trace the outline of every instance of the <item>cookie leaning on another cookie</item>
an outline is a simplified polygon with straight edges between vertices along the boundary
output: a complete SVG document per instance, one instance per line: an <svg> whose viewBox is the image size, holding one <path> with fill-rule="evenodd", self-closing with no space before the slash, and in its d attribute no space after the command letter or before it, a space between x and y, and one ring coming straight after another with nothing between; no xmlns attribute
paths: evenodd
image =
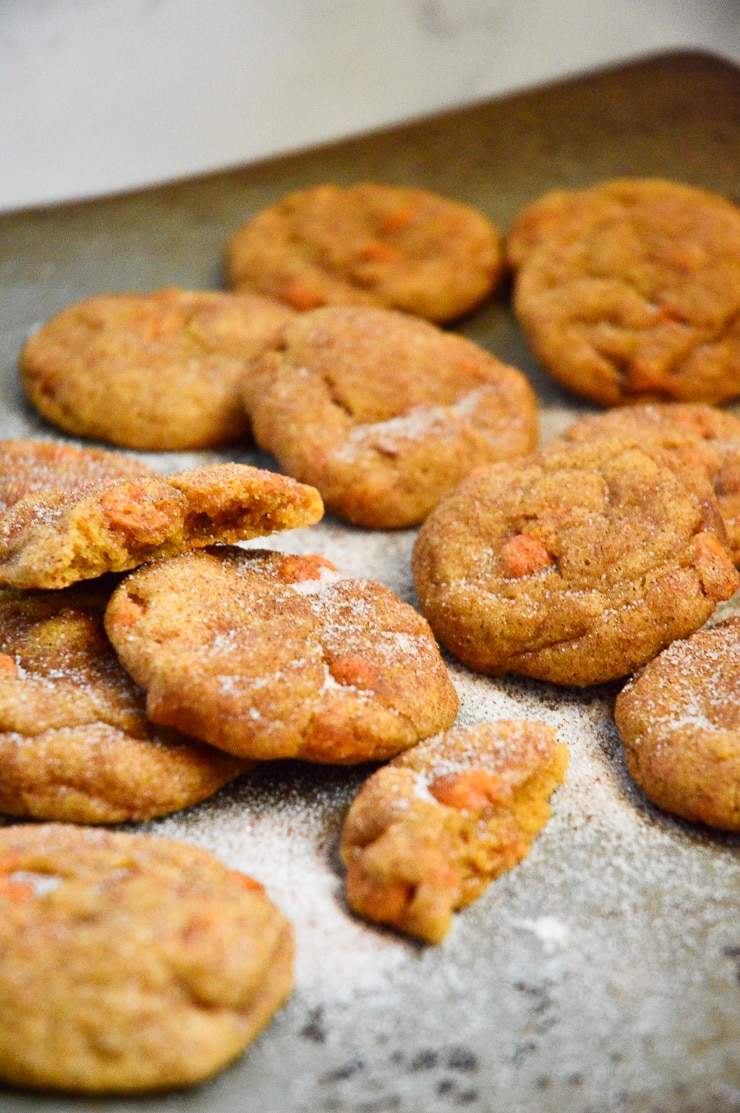
<svg viewBox="0 0 740 1113"><path fill-rule="evenodd" d="M290 926L257 882L224 866L204 850L171 840L55 824L0 828L0 1079L10 1085L83 1094L144 1092L192 1086L221 1070L263 1029L291 991L293 942Z"/></svg>

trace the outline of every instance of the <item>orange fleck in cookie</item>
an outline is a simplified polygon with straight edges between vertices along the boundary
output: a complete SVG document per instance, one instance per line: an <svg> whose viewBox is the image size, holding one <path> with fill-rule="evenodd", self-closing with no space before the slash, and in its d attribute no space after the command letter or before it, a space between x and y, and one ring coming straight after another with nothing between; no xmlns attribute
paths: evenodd
<svg viewBox="0 0 740 1113"><path fill-rule="evenodd" d="M192 553L138 569L115 590L106 614L106 629L124 666L147 691L147 711L153 721L182 729L231 753L254 759L291 758L342 764L384 759L453 724L457 708L457 697L426 621L380 584L344 577L326 560L227 547Z"/></svg>
<svg viewBox="0 0 740 1113"><path fill-rule="evenodd" d="M537 356L557 381L603 406L643 400L721 402L740 394L740 210L728 200L693 187L657 179L622 179L575 191L556 191L539 199L519 216L507 238L508 257L516 272L514 309Z"/></svg>
<svg viewBox="0 0 740 1113"><path fill-rule="evenodd" d="M227 868L204 850L171 840L58 824L24 825L0 829L0 1079L12 1085L84 1094L142 1092L189 1086L210 1077L238 1056L269 1021L291 991L293 942L290 926L256 881Z"/></svg>
<svg viewBox="0 0 740 1113"><path fill-rule="evenodd" d="M98 581L61 590L27 594L0 588L0 811L16 816L81 823L114 823L172 813L206 798L226 783L249 769L251 765L171 731L153 728L145 716L145 696L122 669L103 629L103 615L113 586Z"/></svg>
<svg viewBox="0 0 740 1113"><path fill-rule="evenodd" d="M491 294L503 272L503 253L499 231L483 214L470 207L426 191L384 184L364 183L347 188L325 185L294 193L256 215L233 235L227 250L227 275L230 286L275 297L301 312L325 305L371 305L402 310L435 321L448 321L467 313Z"/></svg>
<svg viewBox="0 0 740 1113"><path fill-rule="evenodd" d="M731 831L740 831L740 618L733 617L672 644L631 680L616 699L615 717L631 773L650 799L661 807L684 818Z"/></svg>
<svg viewBox="0 0 740 1113"><path fill-rule="evenodd" d="M285 329L281 341L255 364L243 385L257 443L275 455L286 473L319 488L328 510L353 523L376 529L417 525L440 499L477 465L526 454L537 442L537 412L535 396L524 376L465 338L445 332L427 322L387 310L362 307L331 307L300 315Z"/></svg>
<svg viewBox="0 0 740 1113"><path fill-rule="evenodd" d="M520 461L494 465L468 478L429 517L419 533L412 561L421 606L439 640L472 669L494 675L512 672L569 685L594 684L624 676L649 660L671 641L697 629L710 616L719 601L730 597L740 584L726 544L724 528L709 483L698 474L690 488L682 480L674 460L657 447L640 449L630 440L616 439L553 447Z"/></svg>
<svg viewBox="0 0 740 1113"><path fill-rule="evenodd" d="M554 729L540 722L503 721L471 727L460 727L407 751L369 777L353 802L342 830L340 853L347 870L346 891L349 906L362 917L387 924L432 943L440 943L451 927L453 911L473 902L494 878L513 867L528 853L533 840L551 816L547 800L563 778L568 762L568 747L556 742Z"/></svg>
<svg viewBox="0 0 740 1113"><path fill-rule="evenodd" d="M112 571L123 571L160 556L174 554L189 548L246 539L317 522L324 508L317 492L286 477L247 466L232 464L202 466L163 477L140 465L140 478L126 478L137 470L133 462L115 454L60 447L39 442L0 441L0 512L0 583L22 588L59 588ZM115 477L119 459L123 462L120 478Z"/></svg>
<svg viewBox="0 0 740 1113"><path fill-rule="evenodd" d="M578 421L562 435L566 441L589 441L616 436L633 437L640 442L656 444L674 454L690 468L705 474L712 483L727 533L729 545L735 565L740 565L740 420L731 414L704 404L678 403L662 403L619 407Z"/></svg>
<svg viewBox="0 0 740 1113"><path fill-rule="evenodd" d="M292 316L291 310L275 301L250 294L188 291L170 288L147 294L105 294L75 304L50 320L25 342L20 361L21 380L32 404L50 421L70 433L134 449L161 450L202 449L239 440L250 431L239 392L247 361L257 357Z"/></svg>

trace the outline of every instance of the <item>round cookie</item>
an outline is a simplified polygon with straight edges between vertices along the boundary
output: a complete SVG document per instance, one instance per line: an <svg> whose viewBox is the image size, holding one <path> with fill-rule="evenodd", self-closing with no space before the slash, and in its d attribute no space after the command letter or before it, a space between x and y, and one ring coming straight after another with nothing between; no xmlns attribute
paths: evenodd
<svg viewBox="0 0 740 1113"><path fill-rule="evenodd" d="M42 495L48 492L76 492L143 477L155 477L157 473L141 461L123 454L92 448L82 449L66 444L20 439L0 440L0 513L4 512L20 500L32 495Z"/></svg>
<svg viewBox="0 0 740 1113"><path fill-rule="evenodd" d="M731 201L696 188L660 179L620 179L577 191L558 191L545 195L520 214L506 240L509 260L516 271L513 307L538 358L557 380L580 395L607 406L642 400L721 402L740 394L740 211Z"/></svg>
<svg viewBox="0 0 740 1113"><path fill-rule="evenodd" d="M580 687L622 677L646 662L671 641L697 629L740 584L726 546L724 529L708 481L703 499L698 493L701 476L689 487L682 480L674 461L658 448L644 449L618 439L590 444L557 445L523 460L490 466L471 476L430 515L419 533L413 555L414 575L422 610L439 640L471 669L495 675L511 672Z"/></svg>
<svg viewBox="0 0 740 1113"><path fill-rule="evenodd" d="M250 764L173 732L154 728L145 717L145 696L120 666L103 628L103 616L113 585L97 581L55 592L25 593L0 588L0 811L20 817L81 823L112 823L146 819L176 811L213 795L221 786L251 768Z"/></svg>
<svg viewBox="0 0 740 1113"><path fill-rule="evenodd" d="M258 445L274 454L285 472L319 489L327 509L352 523L372 528L415 526L475 466L529 453L538 441L536 397L524 376L469 340L413 317L382 309L362 307L329 307L299 315L284 331L281 341L255 364L244 382L244 397Z"/></svg>
<svg viewBox="0 0 740 1113"><path fill-rule="evenodd" d="M431 943L440 943L452 924L452 912L477 900L492 879L515 866L529 851L531 844L550 816L548 798L563 778L568 762L568 747L556 742L554 729L541 722L502 721L459 728L416 746L377 771L366 781L352 804L342 830L340 853L347 870L346 893L351 909L371 920L387 923Z"/></svg>
<svg viewBox="0 0 740 1113"><path fill-rule="evenodd" d="M235 1059L269 1021L291 991L293 942L290 926L257 882L224 866L204 850L171 840L56 824L24 825L0 829L0 1079L12 1085L84 1094L141 1092L185 1087L206 1079Z"/></svg>
<svg viewBox="0 0 740 1113"><path fill-rule="evenodd" d="M124 463L124 475L116 479L117 454L67 448L57 487L50 463L58 458L57 447L40 442L0 442L0 502L7 506L0 516L0 583L22 588L60 588L110 572L126 570L157 557L175 554L190 548L243 540L316 522L324 512L318 492L287 477L243 465L227 464L198 467L163 477L143 468L141 478L125 478L129 462ZM39 489L38 474L48 476L48 485Z"/></svg>
<svg viewBox="0 0 740 1113"><path fill-rule="evenodd" d="M475 209L424 190L377 183L364 183L346 188L326 184L294 193L259 213L239 229L228 243L226 265L229 285L274 297L301 311L328 305L371 305L402 310L440 323L462 316L490 295L503 273L503 252L500 234L491 221Z"/></svg>
<svg viewBox="0 0 740 1113"><path fill-rule="evenodd" d="M704 404L680 403L626 405L581 419L564 432L563 439L570 442L590 441L617 436L633 437L641 443L655 444L675 454L692 469L705 472L712 483L727 534L729 546L735 564L740 566L740 419L731 414Z"/></svg>
<svg viewBox="0 0 740 1113"><path fill-rule="evenodd" d="M687 819L732 831L740 831L740 618L733 617L672 644L631 680L616 699L615 716L630 771L650 799L661 807Z"/></svg>
<svg viewBox="0 0 740 1113"><path fill-rule="evenodd" d="M45 324L26 341L20 359L21 380L29 400L46 419L70 433L134 449L153 450L195 450L230 443L248 435L249 424L241 402L240 388L246 363L259 355L294 314L276 301L246 293L194 292L170 288L147 294L105 294L72 305Z"/></svg>
<svg viewBox="0 0 740 1113"><path fill-rule="evenodd" d="M381 584L344 577L325 559L226 547L191 553L145 566L126 578L113 594L105 617L106 630L125 668L147 692L147 712L152 721L182 729L226 751L251 759L298 758L316 762L347 764L387 758L453 724L458 700L426 621Z"/></svg>

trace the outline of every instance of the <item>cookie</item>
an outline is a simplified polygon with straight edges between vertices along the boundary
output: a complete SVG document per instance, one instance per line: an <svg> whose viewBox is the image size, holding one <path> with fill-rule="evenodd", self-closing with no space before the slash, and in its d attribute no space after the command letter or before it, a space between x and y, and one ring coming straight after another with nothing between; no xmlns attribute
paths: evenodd
<svg viewBox="0 0 740 1113"><path fill-rule="evenodd" d="M113 586L100 580L55 592L23 593L0 588L0 811L19 817L80 823L112 823L146 819L176 811L213 795L221 786L251 768L250 764L173 732L152 727L145 716L145 696L120 665L103 629L103 615Z"/></svg>
<svg viewBox="0 0 740 1113"><path fill-rule="evenodd" d="M674 460L657 448L642 449L618 438L590 443L556 446L523 460L493 465L470 477L431 514L420 531L413 554L414 576L422 609L438 639L471 669L495 675L513 672L568 685L585 686L625 676L657 654L668 643L697 629L740 584L726 545L723 525L708 481L704 481L704 498L697 494L702 476L690 487L682 482Z"/></svg>
<svg viewBox="0 0 740 1113"><path fill-rule="evenodd" d="M197 450L230 443L249 435L249 426L241 401L240 387L246 364L262 352L293 314L278 302L247 293L195 292L170 288L147 294L102 294L71 306L46 323L25 342L20 359L21 380L29 400L46 419L70 433L129 448L147 450Z"/></svg>
<svg viewBox="0 0 740 1113"><path fill-rule="evenodd" d="M228 244L226 266L229 285L277 298L300 312L326 305L369 305L401 310L435 321L449 321L467 313L491 294L503 273L503 252L500 233L489 219L475 209L424 190L374 183L363 183L346 188L324 185L296 192L257 214L237 231Z"/></svg>
<svg viewBox="0 0 740 1113"><path fill-rule="evenodd" d="M443 332L433 324L388 310L363 307L330 307L301 314L285 330L280 343L257 362L244 382L244 397L258 445L274 454L285 472L319 488L328 510L354 524L375 528L414 526L475 466L528 453L537 442L537 409L535 396L524 376L462 336Z"/></svg>
<svg viewBox="0 0 740 1113"><path fill-rule="evenodd" d="M24 825L0 829L0 1079L10 1085L83 1094L142 1092L188 1086L206 1079L231 1062L270 1020L292 989L293 932L257 882L224 866L204 850L171 840L56 824Z"/></svg>
<svg viewBox="0 0 740 1113"><path fill-rule="evenodd" d="M324 512L318 492L283 476L238 464L208 465L163 477L141 466L141 478L115 478L117 454L66 448L63 469L56 474L51 468L59 458L58 447L39 442L0 442L0 501L7 505L0 517L0 583L21 588L61 588L85 579L132 568L150 559L220 542L233 542L317 522ZM49 486L39 489L38 474L48 475ZM75 483L75 473L80 475L79 487ZM24 473L31 475L25 487Z"/></svg>
<svg viewBox="0 0 740 1113"><path fill-rule="evenodd" d="M418 613L378 583L344 577L325 559L222 547L147 565L126 578L113 594L106 615L106 630L125 668L147 692L147 713L154 722L184 730L219 748L250 759L299 758L315 762L347 764L387 758L453 724L458 700L428 625Z"/></svg>
<svg viewBox="0 0 740 1113"><path fill-rule="evenodd" d="M656 444L676 455L692 469L705 474L712 483L727 534L729 546L735 564L740 565L740 420L731 414L704 404L680 403L628 405L583 418L566 430L562 438L571 442L589 441L616 436L632 437L638 442Z"/></svg>
<svg viewBox="0 0 740 1113"><path fill-rule="evenodd" d="M626 685L615 701L615 719L625 747L625 756L631 773L648 797L662 808L684 818L731 831L740 831L740 618L734 617L671 644Z"/></svg>
<svg viewBox="0 0 740 1113"><path fill-rule="evenodd" d="M440 943L451 927L453 912L478 898L492 880L516 865L529 851L533 840L551 816L547 800L563 778L568 762L568 748L556 741L554 729L540 722L503 721L456 729L411 749L374 773L356 796L343 826L339 853L347 869L346 894L349 907L363 917L392 926L431 943Z"/></svg>
<svg viewBox="0 0 740 1113"><path fill-rule="evenodd" d="M605 406L645 400L721 402L740 395L740 210L728 200L696 188L658 179L622 179L575 191L557 191L546 195L521 213L509 233L506 250L516 273L513 307L531 345L545 368L562 384L581 395Z"/></svg>

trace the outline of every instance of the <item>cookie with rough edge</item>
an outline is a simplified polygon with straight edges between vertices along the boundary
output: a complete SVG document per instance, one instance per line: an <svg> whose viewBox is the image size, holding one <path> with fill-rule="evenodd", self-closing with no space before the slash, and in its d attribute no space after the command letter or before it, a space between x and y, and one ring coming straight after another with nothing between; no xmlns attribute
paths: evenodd
<svg viewBox="0 0 740 1113"><path fill-rule="evenodd" d="M72 305L43 325L25 342L20 359L21 380L29 400L47 420L73 434L137 450L197 450L234 442L249 435L249 425L241 400L241 383L247 363L258 356L293 315L286 305L254 294L166 289L147 294L124 293L100 295Z"/></svg>
<svg viewBox="0 0 740 1113"><path fill-rule="evenodd" d="M740 564L740 420L732 414L704 404L680 403L655 403L620 407L581 419L565 431L562 438L568 441L589 441L616 436L634 437L639 443L654 443L676 455L692 469L706 475L712 483L727 534L729 544L736 566Z"/></svg>
<svg viewBox="0 0 740 1113"><path fill-rule="evenodd" d="M292 929L258 882L227 868L204 850L173 840L58 824L26 824L0 829L0 1079L9 1085L82 1094L123 1094L187 1087L210 1077L236 1058L267 1024L292 991Z"/></svg>
<svg viewBox="0 0 740 1113"><path fill-rule="evenodd" d="M425 190L375 183L364 183L345 188L326 184L291 194L253 217L236 232L227 246L226 269L230 286L274 297L301 311L328 305L371 305L401 310L435 321L449 321L470 311L492 293L503 274L503 251L500 232L484 214L471 207Z"/></svg>
<svg viewBox="0 0 740 1113"><path fill-rule="evenodd" d="M640 401L687 401L719 403L740 395L740 209L728 199L696 188L663 179L611 180L583 190L555 191L537 200L520 214L507 235L508 260L515 270L514 309L541 364L560 382L580 395L607 406Z"/></svg>
<svg viewBox="0 0 740 1113"><path fill-rule="evenodd" d="M535 396L524 376L472 342L419 319L383 309L363 307L328 307L300 315L286 328L279 343L256 363L244 381L244 397L258 445L274 454L285 472L318 488L328 510L354 524L375 528L396 528L419 524L436 503L476 466L529 453L537 443L537 408Z"/></svg>
<svg viewBox="0 0 740 1113"><path fill-rule="evenodd" d="M428 624L417 612L380 584L344 577L324 558L222 547L147 565L126 578L113 594L106 613L105 628L125 668L147 692L147 712L152 721L184 730L226 751L251 759L299 758L314 762L345 764L385 759L452 725L458 701Z"/></svg>
<svg viewBox="0 0 740 1113"><path fill-rule="evenodd" d="M362 917L392 926L431 943L441 943L452 924L452 913L477 899L492 880L513 867L529 852L532 841L550 818L549 797L563 779L568 762L567 746L557 743L554 729L541 722L504 721L459 728L412 748L373 774L360 790L347 815L341 835L340 853L347 870L345 888L349 906Z"/></svg>
<svg viewBox="0 0 740 1113"><path fill-rule="evenodd" d="M618 678L646 663L670 642L697 629L740 585L727 545L724 528L709 482L697 474L690 486L683 482L675 460L658 448L638 448L632 440L615 439L582 444L560 445L522 460L491 466L470 477L430 515L419 533L413 555L414 576L421 606L438 639L471 669L493 675L513 672L568 685L584 686Z"/></svg>
<svg viewBox="0 0 740 1113"><path fill-rule="evenodd" d="M114 584L100 580L58 591L24 593L0 588L0 811L18 817L81 823L117 823L171 813L207 798L232 779L249 770L252 765L172 731L154 727L146 720L144 695L120 665L103 629L103 615Z"/></svg>
<svg viewBox="0 0 740 1113"><path fill-rule="evenodd" d="M20 588L60 588L110 572L126 570L153 559L196 547L243 540L317 522L324 512L319 493L286 477L244 465L230 464L207 465L166 476L159 476L143 467L141 477L115 479L116 456L66 448L65 465L55 486L55 447L39 441L28 451L19 452L17 441L0 443L0 500L5 497L6 507L0 518L0 583ZM34 456L50 484L40 490L34 469ZM30 479L27 491L17 469L21 456ZM80 476L79 487L74 482L76 468Z"/></svg>
<svg viewBox="0 0 740 1113"><path fill-rule="evenodd" d="M615 719L625 747L625 756L631 773L648 797L662 808L689 820L732 831L740 831L740 618L733 617L671 644L626 685L615 701Z"/></svg>

